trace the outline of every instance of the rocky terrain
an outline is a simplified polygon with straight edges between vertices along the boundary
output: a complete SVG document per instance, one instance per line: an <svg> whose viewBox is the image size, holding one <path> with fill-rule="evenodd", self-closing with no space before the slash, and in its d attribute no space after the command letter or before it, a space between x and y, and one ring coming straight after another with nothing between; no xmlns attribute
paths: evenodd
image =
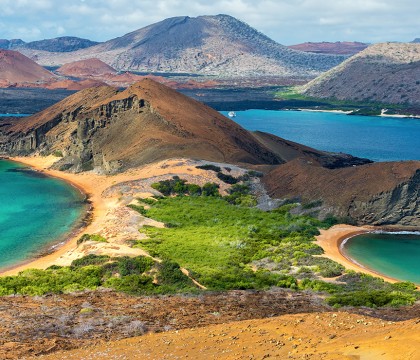
<svg viewBox="0 0 420 360"><path fill-rule="evenodd" d="M129 167L177 156L235 163L239 162L276 164L282 162L279 158L261 144L248 132L232 121L210 108L154 81L146 79L123 91L110 87L93 88L76 94L47 109L40 113L24 119L8 129L9 141L3 144L3 149L8 153L61 150L64 156L58 165L63 169L79 171L97 168L107 172L114 172Z"/></svg>
<svg viewBox="0 0 420 360"><path fill-rule="evenodd" d="M150 79L145 79L122 91L112 87L93 88L80 92L37 114L26 118L3 130L3 134L8 139L0 146L5 154L27 154L33 152L48 153L59 150L64 156L55 166L63 170L80 171L94 169L110 173L171 157L184 157L231 163L264 164L273 165L282 163L301 154L298 145L288 146L286 141L273 137L268 141L261 135L257 137L214 110ZM339 164L341 160L330 155L311 149L311 158L325 158L322 162ZM358 164L360 159L349 157L346 164Z"/></svg>
<svg viewBox="0 0 420 360"><path fill-rule="evenodd" d="M68 36L60 37L30 42L27 43L19 39L12 40L0 39L0 49L17 50L26 49L37 50L41 50L51 52L69 52L74 51L96 45L99 43L93 41L76 37Z"/></svg>
<svg viewBox="0 0 420 360"><path fill-rule="evenodd" d="M318 98L328 98L341 100L366 102L366 101L394 104L420 105L420 44L394 43L382 43L373 45L317 78L302 87L303 94Z"/></svg>
<svg viewBox="0 0 420 360"><path fill-rule="evenodd" d="M0 86L5 87L18 83L31 83L52 81L57 78L56 76L17 51L7 50L0 50Z"/></svg>
<svg viewBox="0 0 420 360"><path fill-rule="evenodd" d="M347 55L354 55L367 48L369 44L358 42L307 42L299 44L287 46L290 48L296 50L314 53L334 54Z"/></svg>
<svg viewBox="0 0 420 360"><path fill-rule="evenodd" d="M387 335L390 340L386 342L394 344L393 339L404 326L412 331L412 336L417 337L415 318L419 311L418 305L402 310L396 309L353 309L353 314L334 312L327 306L321 304L321 299L315 295L278 289L266 292L258 291L232 291L224 293L207 293L196 296L135 297L108 291L101 291L38 297L0 297L1 330L0 355L1 359L52 358L56 359L75 358L77 353L60 353L59 350L79 349L78 358L90 358L88 354L98 350L91 349L81 350L89 345L98 344L103 352L105 348L117 346L106 342L146 334L142 337L133 339L133 345L127 349L140 349L141 344L148 339L158 341L152 334L163 333L157 336L172 337L183 329L195 327L188 331L188 348L179 349L184 356L193 348L194 340L202 344L197 350L232 343L234 349L237 345L254 347L270 353L275 349L299 352L305 347L301 339L311 340L310 351L315 352L318 346L327 346L343 339L341 343L354 343L348 350L355 351L356 341L351 338L357 332L369 330L369 337L377 336L383 341ZM257 339L247 339L247 345L237 338L244 336L250 328L258 334ZM261 329L270 322L281 331L265 337L267 329ZM138 358L134 355L125 354L119 349L119 359ZM218 332L211 336L212 329L207 326L221 324ZM153 358L166 358L172 351L156 354ZM255 320L251 323L239 322L245 320L271 318L266 320ZM165 344L182 345L176 339ZM237 328L228 336L232 326ZM314 341L320 337L324 337L321 342ZM142 349L142 353L154 354ZM198 337L192 340L193 333ZM411 338L404 332L406 339ZM206 340L199 338L206 335ZM160 351L156 346L154 351Z"/></svg>
<svg viewBox="0 0 420 360"><path fill-rule="evenodd" d="M324 213L332 213L339 217L352 220L360 224L389 225L394 224L412 226L420 226L420 162L416 161L380 163L367 164L362 166L354 166L338 169L328 169L306 160L296 159L278 167L267 175L263 180L270 195L276 198L298 198L307 203L321 200Z"/></svg>
<svg viewBox="0 0 420 360"><path fill-rule="evenodd" d="M186 16L170 18L106 42L70 53L61 53L42 50L19 49L26 55L45 66L60 66L66 63L91 58L98 58L117 70L130 71L183 73L193 73L210 75L238 77L256 75L264 75L313 77L341 63L347 57L337 55L311 54L293 50L276 42L244 23L228 15L191 17Z"/></svg>

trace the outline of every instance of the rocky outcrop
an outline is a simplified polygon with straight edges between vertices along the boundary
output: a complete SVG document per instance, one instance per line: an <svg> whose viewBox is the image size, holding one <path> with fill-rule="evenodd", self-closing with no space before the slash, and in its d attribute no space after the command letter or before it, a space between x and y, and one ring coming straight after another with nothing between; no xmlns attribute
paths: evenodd
<svg viewBox="0 0 420 360"><path fill-rule="evenodd" d="M179 157L219 162L274 166L302 157L329 167L340 167L363 163L369 160L318 151L265 133L251 133L218 112L161 84L146 78L123 91L107 86L84 90L71 96L35 115L21 120L3 128L2 132L6 140L0 143L0 148L4 154L26 154L37 152L43 154L56 153L64 155L55 165L59 169L77 172L94 169L101 172L110 173L165 159Z"/></svg>
<svg viewBox="0 0 420 360"><path fill-rule="evenodd" d="M420 105L420 88L419 84L420 74L420 44L398 43L385 43L373 45L334 68L303 86L301 90L303 94L318 98L328 98L341 100L378 102L386 104L397 104Z"/></svg>
<svg viewBox="0 0 420 360"><path fill-rule="evenodd" d="M420 161L376 163L337 169L328 169L301 159L297 159L279 166L265 177L264 181L270 195L277 198L294 198L306 203L321 201L322 205L319 211L324 216L331 214L346 219L350 219L359 224L420 226Z"/></svg>
<svg viewBox="0 0 420 360"><path fill-rule="evenodd" d="M165 86L146 79L123 91L110 87L105 87L84 90L33 116L26 118L2 131L9 139L0 145L4 154L26 154L34 152L46 153L61 152L63 157L55 166L61 169L78 172L93 169L107 173L111 173L150 162L175 157L184 157L231 163L268 164L278 164L283 161L273 152L254 138L249 132L216 111Z"/></svg>

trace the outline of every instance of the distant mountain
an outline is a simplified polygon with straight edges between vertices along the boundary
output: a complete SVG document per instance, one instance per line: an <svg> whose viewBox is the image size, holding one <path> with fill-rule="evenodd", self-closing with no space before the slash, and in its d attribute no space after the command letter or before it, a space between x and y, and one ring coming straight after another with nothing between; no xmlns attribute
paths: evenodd
<svg viewBox="0 0 420 360"><path fill-rule="evenodd" d="M30 83L50 81L57 77L56 76L19 52L11 50L0 50L0 84L6 86L18 83Z"/></svg>
<svg viewBox="0 0 420 360"><path fill-rule="evenodd" d="M25 49L21 51L43 65L55 66L78 60L90 58L98 58L117 70L151 72L192 73L229 76L259 75L263 74L283 76L315 76L342 62L347 57L340 55L313 54L293 50L274 41L251 27L245 23L227 15L201 16L193 18L187 16L171 18L97 45L71 53L51 53Z"/></svg>
<svg viewBox="0 0 420 360"><path fill-rule="evenodd" d="M413 40L412 43L420 43L420 38L417 38Z"/></svg>
<svg viewBox="0 0 420 360"><path fill-rule="evenodd" d="M406 104L420 104L420 44L398 43L384 43L373 45L317 78L302 87L302 92L307 95L319 98L330 98L342 100L371 101L385 103Z"/></svg>
<svg viewBox="0 0 420 360"><path fill-rule="evenodd" d="M70 52L86 48L99 44L93 41L76 37L67 36L65 37L60 37L30 42L27 43L19 39L11 40L0 39L0 49L18 50L25 49L38 50L50 52Z"/></svg>
<svg viewBox="0 0 420 360"><path fill-rule="evenodd" d="M24 48L36 50L41 50L51 52L70 52L75 51L80 49L84 49L98 44L99 43L89 40L76 37L67 36L65 37L58 37L56 38L30 42L23 45Z"/></svg>
<svg viewBox="0 0 420 360"><path fill-rule="evenodd" d="M0 39L0 49L2 49L9 50L14 49L25 44L25 43L23 40L19 39L14 39L10 40L4 39Z"/></svg>
<svg viewBox="0 0 420 360"><path fill-rule="evenodd" d="M367 48L369 44L358 42L307 42L305 43L288 46L289 48L302 51L315 53L332 54L349 55L353 55Z"/></svg>
<svg viewBox="0 0 420 360"><path fill-rule="evenodd" d="M64 65L55 71L61 75L75 77L79 77L98 76L108 74L116 74L117 71L102 61L98 59L88 59L84 60L81 60Z"/></svg>

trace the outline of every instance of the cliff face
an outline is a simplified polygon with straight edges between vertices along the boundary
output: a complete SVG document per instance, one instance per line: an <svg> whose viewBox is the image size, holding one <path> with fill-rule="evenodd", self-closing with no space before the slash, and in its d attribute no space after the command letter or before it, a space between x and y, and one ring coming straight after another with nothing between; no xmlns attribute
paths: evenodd
<svg viewBox="0 0 420 360"><path fill-rule="evenodd" d="M326 214L331 213L339 217L350 218L360 224L386 225L397 224L401 225L420 226L420 162L416 161L366 164L361 166L354 166L338 169L328 169L298 159L279 166L265 177L264 181L270 195L279 198L299 198L302 202L322 201L321 213Z"/></svg>
<svg viewBox="0 0 420 360"><path fill-rule="evenodd" d="M9 139L0 145L4 154L26 154L36 151L43 153L61 152L64 157L55 165L62 170L79 171L94 169L110 173L146 163L173 157L185 157L232 163L267 164L280 164L282 160L243 128L212 109L173 90L151 80L146 79L123 91L110 87L105 87L84 90L37 114L22 120L2 132Z"/></svg>

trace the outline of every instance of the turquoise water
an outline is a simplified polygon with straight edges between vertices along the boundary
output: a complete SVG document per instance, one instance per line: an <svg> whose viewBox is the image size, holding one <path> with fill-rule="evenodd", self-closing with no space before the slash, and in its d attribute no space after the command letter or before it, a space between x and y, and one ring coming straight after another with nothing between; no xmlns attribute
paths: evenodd
<svg viewBox="0 0 420 360"><path fill-rule="evenodd" d="M400 233L369 233L353 237L344 244L342 249L345 254L363 266L390 277L405 281L410 281L420 285L420 234Z"/></svg>
<svg viewBox="0 0 420 360"><path fill-rule="evenodd" d="M419 144L420 132L420 119L383 118L370 116L349 116L342 114L319 112L296 111L254 110L236 111L237 116L232 120L249 130L259 130L271 133L286 139L322 150L333 152L343 152L377 161L416 160L420 160L420 148ZM220 112L226 116L228 112Z"/></svg>
<svg viewBox="0 0 420 360"><path fill-rule="evenodd" d="M85 210L84 197L79 190L58 179L47 177L38 172L31 171L19 164L0 159L0 268L6 267L34 256L43 250L63 240L76 226Z"/></svg>

